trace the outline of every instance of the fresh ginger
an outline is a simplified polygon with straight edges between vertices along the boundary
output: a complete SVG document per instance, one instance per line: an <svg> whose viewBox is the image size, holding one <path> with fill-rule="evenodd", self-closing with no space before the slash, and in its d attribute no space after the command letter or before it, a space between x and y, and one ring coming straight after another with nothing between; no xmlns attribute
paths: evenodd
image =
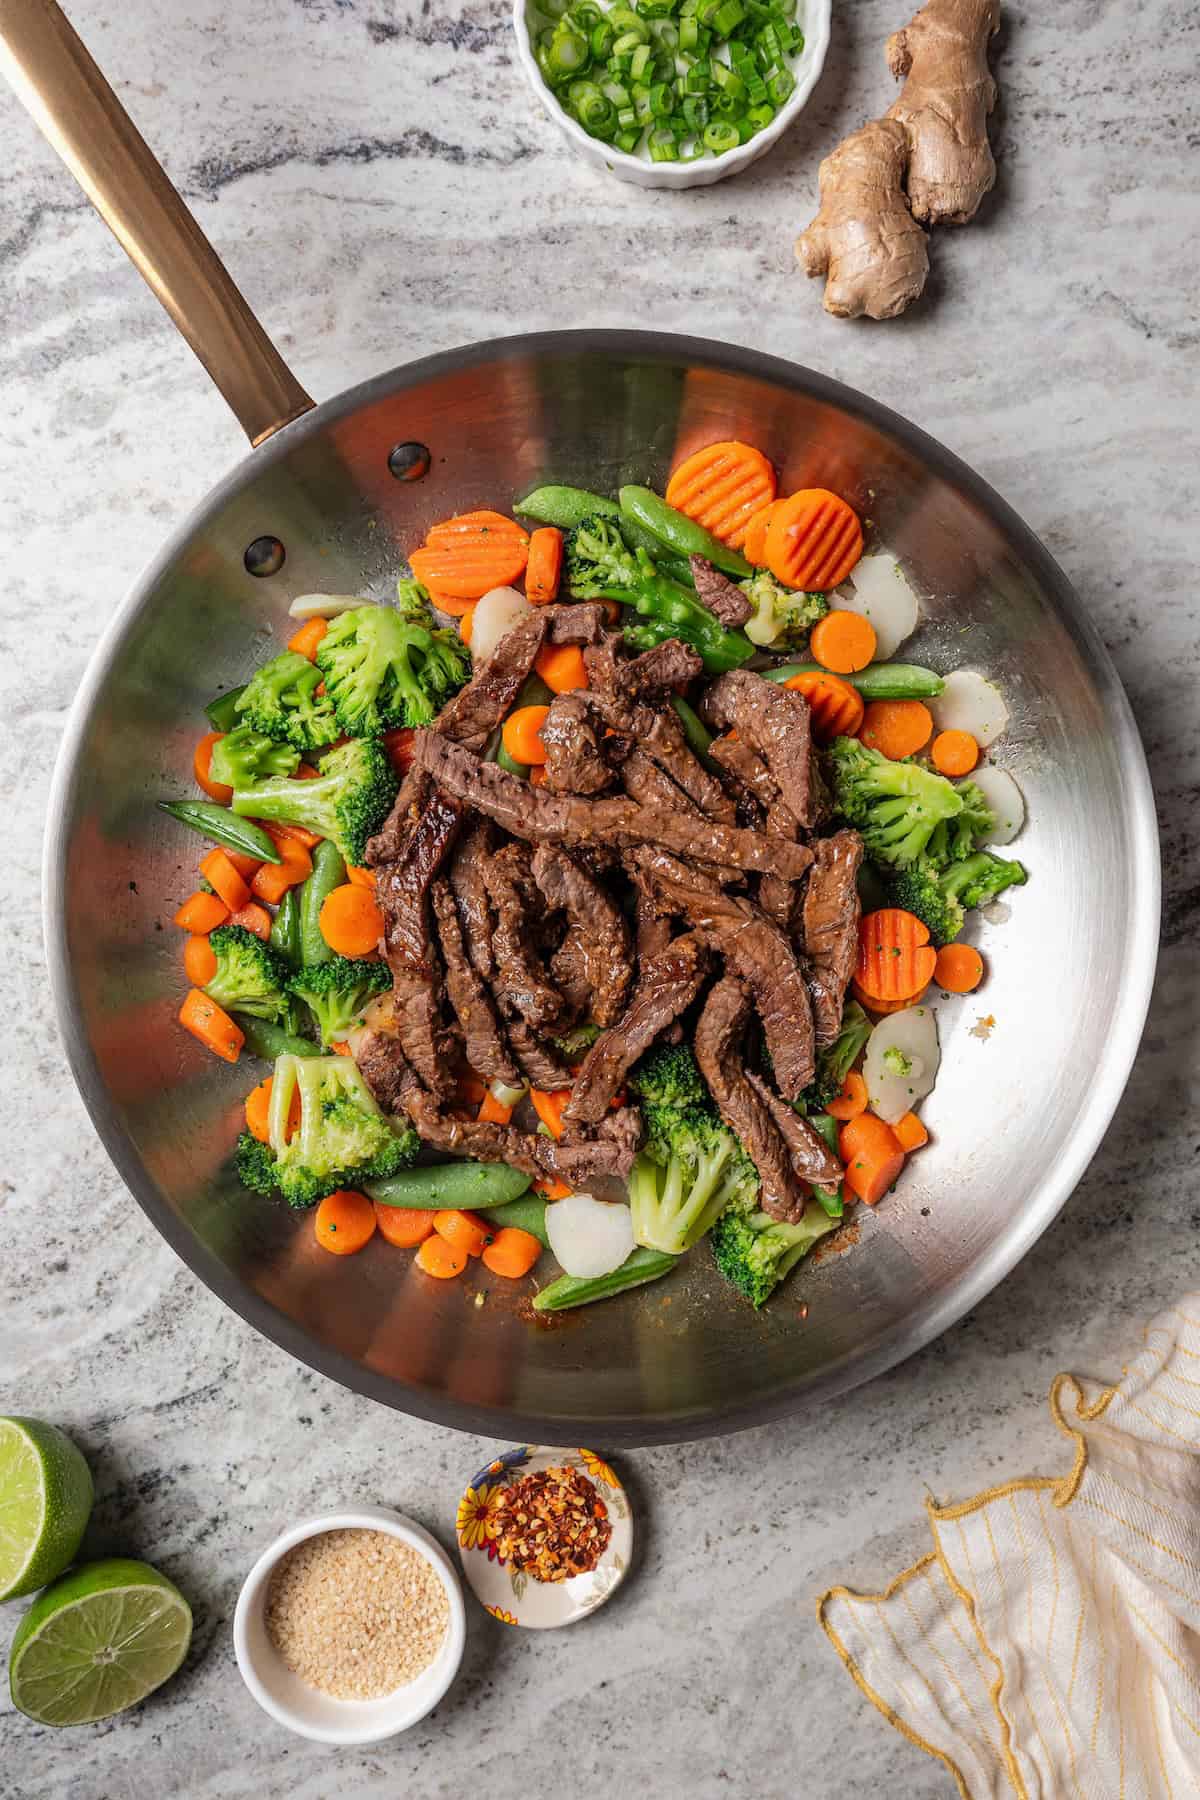
<svg viewBox="0 0 1200 1800"><path fill-rule="evenodd" d="M838 316L893 317L921 294L929 267L926 241L918 223L965 223L971 219L996 176L985 124L997 92L987 66L987 43L999 24L999 0L928 0L908 25L888 39L887 56L893 75L906 81L888 113L847 138L819 167L820 210L796 244L797 257L808 276L826 275L825 309Z"/></svg>

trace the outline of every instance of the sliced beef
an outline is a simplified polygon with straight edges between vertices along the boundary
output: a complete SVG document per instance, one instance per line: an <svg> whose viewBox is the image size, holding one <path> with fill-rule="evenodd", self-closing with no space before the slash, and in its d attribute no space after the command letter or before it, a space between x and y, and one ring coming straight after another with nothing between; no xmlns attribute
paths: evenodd
<svg viewBox="0 0 1200 1800"><path fill-rule="evenodd" d="M622 912L610 895L570 853L557 846L539 845L532 859L532 875L545 901L552 910L565 912L568 922L567 935L554 961L570 945L569 960L584 986L589 1001L585 1009L595 1023L607 1028L621 1015L633 978L632 947L628 924Z"/></svg>
<svg viewBox="0 0 1200 1800"><path fill-rule="evenodd" d="M708 688L700 707L707 724L719 730L735 729L739 738L764 761L779 787L781 805L786 808L790 819L769 820L768 827L790 837L795 835L795 826L810 826L813 818L810 785L811 736L809 708L802 695L746 670L733 670L721 676Z"/></svg>
<svg viewBox="0 0 1200 1800"><path fill-rule="evenodd" d="M629 871L637 887L635 926L636 950L639 961L648 961L664 949L671 940L672 928L669 915L663 912L656 899L651 885L641 880L639 872L632 868Z"/></svg>
<svg viewBox="0 0 1200 1800"><path fill-rule="evenodd" d="M391 820L368 847L368 857L376 874L375 893L385 922L384 947L393 978L393 999L396 1027L406 1056L426 1084L436 1093L448 1092L453 1083L452 1065L456 1048L453 1034L447 1031L441 1012L442 968L429 923L428 891L453 843L461 821L462 807L432 786L413 783L412 790L422 802L414 818L399 820L394 831ZM394 857L385 853L398 845Z"/></svg>
<svg viewBox="0 0 1200 1800"><path fill-rule="evenodd" d="M570 1086L574 1078L571 1070L555 1047L538 1036L522 1017L514 1017L507 1022L506 1030L509 1043L523 1075L532 1086L548 1091L555 1091Z"/></svg>
<svg viewBox="0 0 1200 1800"><path fill-rule="evenodd" d="M696 997L708 971L709 959L701 937L693 933L673 940L658 956L641 966L633 996L621 1020L594 1043L576 1077L572 1097L564 1116L568 1122L597 1125L601 1121L633 1063Z"/></svg>
<svg viewBox="0 0 1200 1800"><path fill-rule="evenodd" d="M671 810L675 809L684 814L699 818L699 811L692 801L676 784L668 773L639 747L633 747L621 764L621 783L626 793L641 806Z"/></svg>
<svg viewBox="0 0 1200 1800"><path fill-rule="evenodd" d="M754 809L752 816L760 828L768 813L779 804L780 796L778 786L763 760L738 737L726 735L714 739L708 754L725 772L740 800Z"/></svg>
<svg viewBox="0 0 1200 1800"><path fill-rule="evenodd" d="M407 1093L419 1084L405 1055L395 1028L389 1002L385 1002L383 1008L372 1009L373 1024L358 1040L354 1051L355 1061L381 1109L386 1112L404 1112Z"/></svg>
<svg viewBox="0 0 1200 1800"><path fill-rule="evenodd" d="M629 738L641 752L659 765L687 797L696 811L717 822L733 823L735 807L717 778L705 769L689 748L680 721L668 704L657 707L626 698L622 692L602 691L588 695L588 702L612 730Z"/></svg>
<svg viewBox="0 0 1200 1800"><path fill-rule="evenodd" d="M694 648L673 637L616 666L616 685L621 697L631 702L648 699L658 700L699 677L703 671L703 661Z"/></svg>
<svg viewBox="0 0 1200 1800"><path fill-rule="evenodd" d="M747 1071L746 1078L770 1114L787 1147L794 1172L803 1181L818 1186L836 1189L844 1173L841 1162L809 1122L780 1099L757 1072Z"/></svg>
<svg viewBox="0 0 1200 1800"><path fill-rule="evenodd" d="M643 849L636 856L637 865L652 882L663 901L684 917L725 960L729 970L743 980L753 994L780 1093L788 1100L796 1099L814 1075L814 1034L810 1002L803 974L787 936L747 899L724 892L715 881L662 850Z"/></svg>
<svg viewBox="0 0 1200 1800"><path fill-rule="evenodd" d="M547 606L539 609L547 622L548 641L555 646L573 645L583 647L599 643L604 636L604 608L602 604L574 602Z"/></svg>
<svg viewBox="0 0 1200 1800"><path fill-rule="evenodd" d="M499 727L513 705L544 643L585 645L595 643L602 636L603 612L599 605L560 605L537 608L522 618L504 636L487 662L473 674L472 679L442 710L431 730L473 750L482 750L491 732Z"/></svg>
<svg viewBox="0 0 1200 1800"><path fill-rule="evenodd" d="M474 968L484 981L490 981L494 971L492 940L494 922L487 890L486 866L495 848L495 828L490 820L479 819L472 822L463 832L450 867L450 883L458 908L468 955Z"/></svg>
<svg viewBox="0 0 1200 1800"><path fill-rule="evenodd" d="M736 978L727 975L712 988L700 1016L694 1040L696 1058L723 1123L733 1131L754 1163L760 1179L760 1205L774 1220L791 1221L802 1216L807 1196L793 1168L788 1149L767 1106L747 1077L742 1058L742 1042L751 1012L749 992Z"/></svg>
<svg viewBox="0 0 1200 1800"><path fill-rule="evenodd" d="M448 881L441 879L432 884L431 896L446 973L446 991L463 1035L466 1059L471 1069L489 1081L497 1079L511 1087L520 1086L521 1076L503 1034L490 991L468 956L458 906Z"/></svg>
<svg viewBox="0 0 1200 1800"><path fill-rule="evenodd" d="M485 867L485 878L495 920L492 941L494 964L492 990L504 1018L522 1017L535 1031L563 1025L568 1010L545 968L534 933L541 909L532 875L530 851L523 843L509 843L492 855Z"/></svg>
<svg viewBox="0 0 1200 1800"><path fill-rule="evenodd" d="M857 877L863 854L862 840L857 832L847 829L814 843L815 860L805 893L803 908L804 945L810 962L809 981L818 1046L832 1042L840 1029L846 990L856 965L861 904L857 887Z"/></svg>
<svg viewBox="0 0 1200 1800"><path fill-rule="evenodd" d="M594 795L613 785L614 769L605 751L602 728L598 727L597 715L580 692L560 694L552 702L539 734L546 750L546 785L550 792Z"/></svg>
<svg viewBox="0 0 1200 1800"><path fill-rule="evenodd" d="M592 800L548 793L544 788L534 788L493 764L484 764L460 746L426 731L418 736L416 755L421 765L447 795L498 821L515 836L531 841L622 848L654 843L721 868L773 873L786 880L799 879L812 861L808 848L708 820L692 819L617 797Z"/></svg>
<svg viewBox="0 0 1200 1800"><path fill-rule="evenodd" d="M414 765L409 768L402 781L390 814L378 833L368 841L366 848L366 861L369 866L396 861L401 855L408 837L423 809L430 787L429 779L422 770Z"/></svg>
<svg viewBox="0 0 1200 1800"><path fill-rule="evenodd" d="M557 1141L513 1127L446 1115L434 1097L411 1077L400 1084L402 1106L412 1120L423 1142L439 1150L485 1162L503 1162L534 1177L547 1176L574 1184L602 1177L625 1179L642 1140L642 1124L637 1108L627 1107L610 1115L593 1137Z"/></svg>
<svg viewBox="0 0 1200 1800"><path fill-rule="evenodd" d="M645 1134L640 1112L635 1106L627 1105L607 1113L595 1130L587 1133L566 1131L560 1140L538 1139L538 1154L546 1173L575 1187L599 1178L627 1179Z"/></svg>
<svg viewBox="0 0 1200 1800"><path fill-rule="evenodd" d="M736 629L744 625L754 610L747 596L737 585L702 556L693 554L689 559L695 589L700 602L727 628Z"/></svg>

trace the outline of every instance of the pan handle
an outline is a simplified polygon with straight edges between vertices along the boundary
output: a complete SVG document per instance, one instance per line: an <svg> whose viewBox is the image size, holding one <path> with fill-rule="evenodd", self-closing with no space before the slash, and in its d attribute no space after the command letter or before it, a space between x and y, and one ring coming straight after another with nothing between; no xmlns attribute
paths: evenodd
<svg viewBox="0 0 1200 1800"><path fill-rule="evenodd" d="M206 369L254 446L314 406L277 352L214 251L55 0L0 0L0 68L37 124L69 168Z"/></svg>

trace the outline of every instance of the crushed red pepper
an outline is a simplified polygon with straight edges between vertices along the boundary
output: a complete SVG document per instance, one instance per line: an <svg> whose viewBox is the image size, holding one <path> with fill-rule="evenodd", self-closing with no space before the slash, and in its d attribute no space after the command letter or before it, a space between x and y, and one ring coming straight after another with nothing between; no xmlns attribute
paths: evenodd
<svg viewBox="0 0 1200 1800"><path fill-rule="evenodd" d="M563 1466L527 1474L506 1489L502 1503L487 1521L488 1535L495 1540L499 1557L540 1582L556 1583L594 1570L612 1538L608 1509L593 1483L577 1469Z"/></svg>

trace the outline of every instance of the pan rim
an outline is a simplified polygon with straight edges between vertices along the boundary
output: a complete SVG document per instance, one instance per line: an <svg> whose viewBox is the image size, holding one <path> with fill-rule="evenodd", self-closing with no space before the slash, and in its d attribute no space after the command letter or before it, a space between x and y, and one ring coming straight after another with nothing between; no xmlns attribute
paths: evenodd
<svg viewBox="0 0 1200 1800"><path fill-rule="evenodd" d="M374 376L311 409L243 458L189 511L117 606L89 660L68 715L50 783L43 854L43 928L52 1000L67 1062L94 1129L117 1172L147 1217L189 1269L242 1319L303 1364L352 1391L423 1420L483 1435L530 1441L587 1441L591 1435L623 1447L693 1440L767 1424L870 1381L932 1342L1000 1284L1059 1214L1088 1167L1120 1102L1141 1040L1157 963L1161 890L1161 861L1151 779L1132 709L1109 653L1063 570L1013 508L954 453L897 412L814 369L717 340L659 332L584 329L496 337L434 354ZM246 1287L196 1239L154 1188L137 1152L112 1110L100 1069L82 1030L79 997L67 950L65 910L67 819L76 781L79 751L98 695L125 635L148 606L159 579L215 511L257 474L329 424L397 391L487 362L515 356L580 356L664 360L747 376L824 401L899 441L988 515L1027 562L1080 647L1112 733L1122 778L1123 820L1130 842L1125 961L1107 1039L1087 1103L1076 1116L1065 1144L1020 1219L1015 1219L965 1276L874 1342L759 1399L673 1412L583 1418L470 1405L402 1383L313 1340L266 1299Z"/></svg>

